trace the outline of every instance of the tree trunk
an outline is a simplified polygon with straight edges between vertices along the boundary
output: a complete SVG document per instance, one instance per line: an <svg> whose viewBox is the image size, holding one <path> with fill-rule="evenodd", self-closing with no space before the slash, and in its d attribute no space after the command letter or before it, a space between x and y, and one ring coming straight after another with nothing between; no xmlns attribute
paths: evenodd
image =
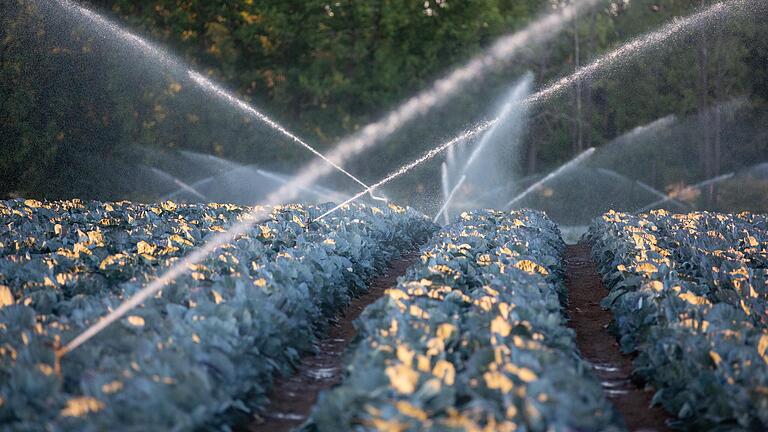
<svg viewBox="0 0 768 432"><path fill-rule="evenodd" d="M577 154L583 151L583 135L582 112L582 96L581 92L582 86L581 80L577 79L575 83L575 100L574 143L574 154ZM578 26L579 22L578 18L574 18L574 26L573 30L574 38L574 69L578 70L580 66L580 42Z"/></svg>
<svg viewBox="0 0 768 432"><path fill-rule="evenodd" d="M591 147L593 142L592 131L593 110L592 81L588 76L583 83L583 114L584 118L583 137L583 147ZM590 30L587 45L587 55L590 56L596 52L597 34L596 36L597 15L597 11L594 8L590 13Z"/></svg>
<svg viewBox="0 0 768 432"><path fill-rule="evenodd" d="M536 132L541 130L541 127L530 127L531 132L529 137L526 155L526 175L531 175L536 173L537 169L539 137ZM549 51L543 48L538 63L536 81L540 83L544 81L548 65ZM541 109L548 109L546 108L538 108Z"/></svg>
<svg viewBox="0 0 768 432"><path fill-rule="evenodd" d="M725 45L723 38L723 29L719 25L715 34L714 46L716 50L714 55L715 59L715 99L718 104L722 102L726 95L724 87L725 69L723 65L726 60L724 51ZM722 172L722 114L720 106L718 105L714 107L714 126L713 153L713 167L714 175L720 175ZM712 205L717 206L718 194L717 185L713 183L711 193Z"/></svg>
<svg viewBox="0 0 768 432"><path fill-rule="evenodd" d="M700 132L699 153L703 178L708 179L714 177L713 160L712 128L711 113L709 109L709 73L708 69L709 63L709 50L707 36L703 33L698 39L697 59L698 69L697 92L697 104L700 127ZM709 186L705 192L705 206L709 207L711 203L711 189Z"/></svg>

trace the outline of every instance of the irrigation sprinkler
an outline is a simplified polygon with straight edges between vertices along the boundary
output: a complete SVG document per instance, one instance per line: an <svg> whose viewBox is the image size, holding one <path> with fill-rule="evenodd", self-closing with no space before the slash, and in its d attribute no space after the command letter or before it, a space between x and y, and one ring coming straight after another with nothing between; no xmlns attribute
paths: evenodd
<svg viewBox="0 0 768 432"><path fill-rule="evenodd" d="M328 154L328 158L336 163L341 163L359 154L380 142L420 116L445 102L470 83L479 79L507 62L520 51L527 49L533 44L543 43L557 34L570 22L582 13L600 4L601 0L576 0L538 19L520 31L500 38L487 50L481 55L474 58L445 77L434 82L432 86L410 98L379 120L364 127L357 133L343 140ZM313 161L301 171L308 173L296 180L312 182L330 172L328 165ZM288 190L278 190L275 195L285 195Z"/></svg>
<svg viewBox="0 0 768 432"><path fill-rule="evenodd" d="M303 140L287 130L281 125L266 115L257 110L252 106L214 83L196 71L188 70L189 78L204 90L222 99L227 103L243 111L260 120L283 135L306 149L318 157L323 161L366 189L368 186L358 178L347 171L338 164L327 157ZM371 193L370 195L372 199L387 202L385 198L375 196Z"/></svg>
<svg viewBox="0 0 768 432"><path fill-rule="evenodd" d="M632 182L642 189L656 196L661 199L669 199L674 202L681 207L691 208L691 205L689 203L685 203L674 198L669 197L662 192L643 182L639 180L634 180L620 174L616 171L604 168L597 168L598 171L604 174L623 181L628 181Z"/></svg>
<svg viewBox="0 0 768 432"><path fill-rule="evenodd" d="M690 186L688 187L691 188L698 189L727 180L735 176L735 173L731 172L732 173L723 174ZM642 213L665 203L669 201L675 200L675 197L666 196L665 197L654 202L640 209L635 211L635 213Z"/></svg>
<svg viewBox="0 0 768 432"><path fill-rule="evenodd" d="M418 115L431 109L458 90L458 86L450 83L465 84L483 75L490 67L508 59L520 49L529 46L530 42L539 41L562 29L564 23L570 21L585 7L597 4L596 0L586 0L571 4L558 12L540 20L508 39L509 44L496 44L486 56L474 60L448 77L453 80L440 80L429 90L410 100L380 121L362 129L361 133L341 142L328 158L337 164L342 163L399 129L404 124ZM189 271L188 266L200 262L215 250L245 232L263 217L265 209L257 207L224 232L217 233L198 249L176 262L156 279L145 286L121 305L80 334L55 353L58 359L80 346L115 321L181 275ZM730 6L744 4L749 0L734 0L726 4L717 3L704 11L677 21L672 25L632 41L585 67L547 87L525 100L530 105L540 103L556 95L573 82L595 74L615 65L619 57L629 57L641 53L648 44L649 36L653 42L662 42L721 13ZM380 186L402 175L457 143L475 136L492 126L499 119L495 119L480 124L450 141L432 149L419 159L402 167L379 182L322 215L318 220ZM289 200L296 196L298 187L310 185L329 172L327 165L313 161L287 184L270 194L264 201L264 205L271 205ZM526 34L539 35L533 40L520 36ZM66 4L73 4L65 0L57 0Z"/></svg>
<svg viewBox="0 0 768 432"><path fill-rule="evenodd" d="M458 143L475 137L488 128L489 122L483 122L435 148L431 149L422 156L414 161L403 166L369 188L373 189L380 187L403 175ZM369 190L363 190L349 199L333 208L320 215L316 220L320 220L335 212L342 207L358 199L362 196L369 192Z"/></svg>
<svg viewBox="0 0 768 432"><path fill-rule="evenodd" d="M202 75L183 64L165 51L98 14L77 4L70 0L55 0L65 11L88 20L103 29L106 33L115 35L147 56L168 68L185 71L188 78L203 90L223 100L231 106L236 108L259 120L291 141L305 148L335 169L348 177L360 185L367 188L366 184L318 151L312 146L288 130L271 118ZM386 201L385 198L370 195L374 200Z"/></svg>
<svg viewBox="0 0 768 432"><path fill-rule="evenodd" d="M594 153L595 148L591 147L578 155L543 178L530 186L524 191L515 197L504 206L505 211L511 209L514 204L524 198L539 187L543 185L585 160Z"/></svg>
<svg viewBox="0 0 768 432"><path fill-rule="evenodd" d="M191 184L191 187L196 188L196 189L206 185L225 175L230 175L242 171L246 171L251 168L247 166L239 166L224 174L218 174L207 177L197 181ZM171 199L177 196L185 190L181 187L180 189L165 195L160 199L163 201Z"/></svg>
<svg viewBox="0 0 768 432"><path fill-rule="evenodd" d="M193 187L172 175L164 171L154 167L143 166L143 168L149 170L159 177L163 178L163 179L176 185L182 190L186 191L196 196L202 200L207 202L208 198Z"/></svg>
<svg viewBox="0 0 768 432"><path fill-rule="evenodd" d="M256 224L262 222L267 215L264 207L259 206L247 213L236 223L223 232L217 233L199 248L194 250L188 255L176 262L157 278L149 283L111 312L97 321L65 345L57 350L55 354L57 361L98 334L110 325L121 318L129 311L141 304L165 286L189 271L189 267L203 260L214 251L247 231ZM405 165L382 180L343 202L315 219L320 220L348 204L358 199L375 188L382 186L436 156L445 150L458 143L475 137L483 130L487 129L487 122L483 122L468 130L438 147L431 150L415 161ZM267 199L268 205L277 202L273 192ZM292 193L296 193L295 188L291 188ZM297 182L296 178L290 182Z"/></svg>
<svg viewBox="0 0 768 432"><path fill-rule="evenodd" d="M346 196L342 196L341 194L315 186L316 187L303 187L300 189L306 192L312 194L325 197L331 201L334 201L347 198ZM271 172L260 169L255 169L258 174L270 179L281 184L287 184L290 180L287 178Z"/></svg>

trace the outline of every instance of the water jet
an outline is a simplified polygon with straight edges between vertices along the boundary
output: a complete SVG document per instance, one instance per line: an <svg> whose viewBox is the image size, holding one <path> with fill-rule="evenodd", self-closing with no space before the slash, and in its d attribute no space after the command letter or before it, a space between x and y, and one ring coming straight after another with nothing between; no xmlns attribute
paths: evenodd
<svg viewBox="0 0 768 432"><path fill-rule="evenodd" d="M503 208L507 210L511 209L513 205L525 197L538 188L577 165L581 163L593 154L596 148L592 147L584 151L543 178L533 184L506 204Z"/></svg>

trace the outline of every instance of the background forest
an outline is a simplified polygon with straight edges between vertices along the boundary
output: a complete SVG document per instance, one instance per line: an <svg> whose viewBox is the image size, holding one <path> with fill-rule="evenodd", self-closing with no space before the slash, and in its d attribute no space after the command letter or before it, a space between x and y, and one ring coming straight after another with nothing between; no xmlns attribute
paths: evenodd
<svg viewBox="0 0 768 432"><path fill-rule="evenodd" d="M558 0L378 0L329 2L316 0L94 0L83 3L149 40L246 99L313 144L325 150L468 59L502 35L513 32L551 8L563 7ZM137 164L152 164L174 149L186 149L287 172L311 158L306 151L195 90L178 71L161 67L105 35L89 30L89 23L65 18L52 7L31 0L1 0L0 21L0 197L127 199L152 200L163 191L141 185ZM601 146L634 128L673 114L685 132L683 138L652 142L641 150L607 157L618 172L665 191L768 160L768 35L763 21L753 18L712 25L632 61L609 76L581 82L556 101L536 108L531 114L518 164L525 175L548 171L590 146ZM697 0L614 0L590 11L550 43L532 47L506 67L400 133L372 153L349 163L349 170L372 182L394 167L493 112L495 97L530 71L536 88L567 74L627 40L710 3ZM390 193L406 201L412 189L426 194L439 187L434 166L402 181L404 193ZM702 196L709 208L728 208L730 193L725 185ZM766 210L766 181L756 181L749 200L758 209Z"/></svg>

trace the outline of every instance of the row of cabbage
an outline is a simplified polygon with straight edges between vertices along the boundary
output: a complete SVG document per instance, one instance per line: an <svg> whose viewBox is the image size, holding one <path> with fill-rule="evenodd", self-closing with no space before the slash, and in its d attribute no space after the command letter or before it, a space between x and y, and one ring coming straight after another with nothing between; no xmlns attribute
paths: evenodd
<svg viewBox="0 0 768 432"><path fill-rule="evenodd" d="M16 200L0 203L0 430L189 430L236 421L238 414L264 409L274 374L290 372L302 353L312 350L319 331L356 294L366 289L368 279L384 270L388 260L424 241L436 228L424 215L394 206L384 207L349 206L321 221L309 222L327 208L292 205L270 209L270 217L212 254L128 316L63 358L58 371L53 351L149 282L161 271L234 221L247 217L251 208L228 205L179 205L169 202L158 205L69 201L46 203Z"/></svg>
<svg viewBox="0 0 768 432"><path fill-rule="evenodd" d="M562 305L565 298L564 276L561 258L565 247L556 226L542 213L531 211L500 212L475 211L462 214L457 222L442 229L421 251L421 258L384 297L366 309L358 322L359 342L348 355L343 384L322 395L304 429L310 431L363 430L411 431L432 430L498 431L613 430L620 423L587 364L578 357L573 332L566 327Z"/></svg>
<svg viewBox="0 0 768 432"><path fill-rule="evenodd" d="M768 265L768 217L750 214L727 215L702 212L678 215L657 211L648 214L634 215L611 212L596 221L590 229L593 252L610 292L602 304L613 311L621 348L626 352L638 352L635 373L658 389L653 401L661 404L677 417L676 426L693 430L768 430Z"/></svg>

